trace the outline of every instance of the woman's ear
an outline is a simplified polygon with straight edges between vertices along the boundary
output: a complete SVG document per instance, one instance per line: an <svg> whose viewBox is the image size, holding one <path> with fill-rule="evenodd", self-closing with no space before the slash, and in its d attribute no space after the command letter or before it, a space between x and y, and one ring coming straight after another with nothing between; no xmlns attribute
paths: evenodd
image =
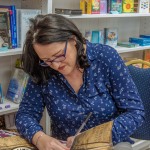
<svg viewBox="0 0 150 150"><path fill-rule="evenodd" d="M72 44L75 46L77 42L76 43L77 39L75 35L73 35L71 39Z"/></svg>

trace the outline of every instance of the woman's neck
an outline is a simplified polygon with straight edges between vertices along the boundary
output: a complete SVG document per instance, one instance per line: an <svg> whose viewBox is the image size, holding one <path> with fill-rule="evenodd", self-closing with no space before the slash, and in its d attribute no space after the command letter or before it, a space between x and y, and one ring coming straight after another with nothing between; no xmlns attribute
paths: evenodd
<svg viewBox="0 0 150 150"><path fill-rule="evenodd" d="M75 67L74 71L71 71L73 72L68 75L64 76L66 79L75 79L79 77L82 77L83 75L84 69L83 69L76 67Z"/></svg>
<svg viewBox="0 0 150 150"><path fill-rule="evenodd" d="M75 69L73 73L72 71L72 74L65 76L64 76L73 89L74 89L75 93L79 93L78 92L83 83L83 69L77 69L76 67L76 71Z"/></svg>

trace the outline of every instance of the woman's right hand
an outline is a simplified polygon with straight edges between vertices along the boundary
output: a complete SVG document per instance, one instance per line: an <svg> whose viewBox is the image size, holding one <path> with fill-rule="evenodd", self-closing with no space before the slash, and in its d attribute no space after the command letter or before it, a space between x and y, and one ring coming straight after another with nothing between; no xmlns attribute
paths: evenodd
<svg viewBox="0 0 150 150"><path fill-rule="evenodd" d="M39 138L37 143L36 146L39 150L69 150L69 148L68 148L58 140L45 134L43 136Z"/></svg>

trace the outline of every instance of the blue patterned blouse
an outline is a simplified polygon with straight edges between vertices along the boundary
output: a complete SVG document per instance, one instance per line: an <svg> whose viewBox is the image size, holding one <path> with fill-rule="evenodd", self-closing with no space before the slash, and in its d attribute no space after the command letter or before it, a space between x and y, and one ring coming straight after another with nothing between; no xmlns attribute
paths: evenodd
<svg viewBox="0 0 150 150"><path fill-rule="evenodd" d="M106 122L112 120L114 121L112 133L112 140L114 145L120 142L124 141L128 141L132 143L129 137L143 122L144 118L144 109L140 98L136 88L130 76L126 67L117 52L112 48L106 45L97 44L93 44L87 41L87 51L86 51L90 64L89 68L85 69L83 77L84 82L77 95L62 74L59 73L52 76L49 80L47 84L43 84L39 85L35 84L32 80L29 80L28 85L16 117L16 125L19 132L27 139L31 142L33 135L38 131L42 130L42 128L39 124L45 105L47 109L52 121L52 136L58 139L65 140L70 136L74 135L82 123L89 112L93 112L93 113L86 125L82 131L86 130L95 126Z"/></svg>

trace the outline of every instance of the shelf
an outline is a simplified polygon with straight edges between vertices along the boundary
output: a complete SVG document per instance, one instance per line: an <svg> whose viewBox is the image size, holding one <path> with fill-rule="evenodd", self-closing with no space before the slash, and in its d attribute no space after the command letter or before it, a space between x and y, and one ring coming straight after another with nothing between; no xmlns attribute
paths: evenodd
<svg viewBox="0 0 150 150"><path fill-rule="evenodd" d="M132 48L120 47L119 46L115 48L118 52L119 53L131 52L143 50L150 49L150 46L141 46ZM4 52L0 52L0 57L5 56L10 56L15 55L22 54L22 49L20 48L16 48L18 49L12 49Z"/></svg>
<svg viewBox="0 0 150 150"><path fill-rule="evenodd" d="M74 18L72 19L76 18L78 19L81 18L112 18L127 17L143 17L150 16L150 13L145 14L143 13L124 13L120 14L89 14L75 15L62 15L68 18Z"/></svg>
<svg viewBox="0 0 150 150"><path fill-rule="evenodd" d="M114 49L116 49L118 53L123 53L130 52L139 51L143 50L150 49L150 46L141 46L132 48L120 47L119 46Z"/></svg>
<svg viewBox="0 0 150 150"><path fill-rule="evenodd" d="M22 48L18 48L14 49L10 49L6 51L0 52L0 57L5 56L10 56L15 55L22 54Z"/></svg>
<svg viewBox="0 0 150 150"><path fill-rule="evenodd" d="M5 99L4 102L4 104L0 104L0 108L1 106L2 108L0 111L0 116L6 114L13 113L11 112L16 112L18 110L19 106L19 104L14 103ZM10 108L5 108L6 105L10 105Z"/></svg>

